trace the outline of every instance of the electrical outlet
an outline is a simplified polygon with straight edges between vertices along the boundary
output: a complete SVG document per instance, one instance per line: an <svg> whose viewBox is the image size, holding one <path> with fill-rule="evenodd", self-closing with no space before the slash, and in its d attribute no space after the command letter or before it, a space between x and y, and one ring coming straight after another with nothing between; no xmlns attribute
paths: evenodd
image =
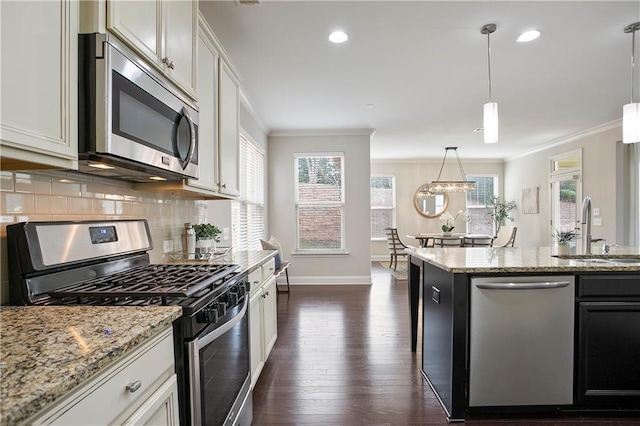
<svg viewBox="0 0 640 426"><path fill-rule="evenodd" d="M593 211L592 212L594 217L600 216L600 208L593 208Z"/></svg>
<svg viewBox="0 0 640 426"><path fill-rule="evenodd" d="M170 240L164 240L163 243L163 254L173 252L173 240L169 239Z"/></svg>
<svg viewBox="0 0 640 426"><path fill-rule="evenodd" d="M230 231L228 227L223 227L223 240L228 240L230 236Z"/></svg>
<svg viewBox="0 0 640 426"><path fill-rule="evenodd" d="M595 226L602 226L602 218L598 218L600 217L596 218L593 218L592 223Z"/></svg>

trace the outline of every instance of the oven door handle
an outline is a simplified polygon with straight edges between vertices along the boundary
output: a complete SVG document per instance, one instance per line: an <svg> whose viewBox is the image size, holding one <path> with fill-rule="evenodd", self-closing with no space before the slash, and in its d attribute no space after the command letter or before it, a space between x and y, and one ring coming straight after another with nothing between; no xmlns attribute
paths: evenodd
<svg viewBox="0 0 640 426"><path fill-rule="evenodd" d="M243 304L241 309L236 315L221 326L206 335L202 338L194 341L197 350L198 350L206 346L225 333L235 326L239 322L243 319L248 307L248 297L245 295Z"/></svg>
<svg viewBox="0 0 640 426"><path fill-rule="evenodd" d="M207 335L200 339L196 339L187 343L187 347L190 382L190 396L191 426L200 426L202 423L202 414L200 408L202 405L202 397L200 389L200 364L199 353L200 349L206 346L238 324L243 318L247 311L249 298L247 293L244 298L244 302L240 312L224 324Z"/></svg>

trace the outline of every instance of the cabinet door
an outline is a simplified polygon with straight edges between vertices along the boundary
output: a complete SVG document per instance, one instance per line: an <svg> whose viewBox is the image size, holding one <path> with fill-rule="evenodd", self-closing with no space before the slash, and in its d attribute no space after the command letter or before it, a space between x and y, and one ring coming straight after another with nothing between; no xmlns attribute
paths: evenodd
<svg viewBox="0 0 640 426"><path fill-rule="evenodd" d="M217 68L218 54L208 36L206 28L200 27L198 34L198 44L197 93L199 109L198 148L199 178L195 180L189 179L188 185L217 192L218 188L217 181L217 164L216 160L217 126L216 102L217 88Z"/></svg>
<svg viewBox="0 0 640 426"><path fill-rule="evenodd" d="M262 325L261 302L262 295L259 291L250 298L249 313L250 352L250 356L252 388L255 386L263 366L262 349Z"/></svg>
<svg viewBox="0 0 640 426"><path fill-rule="evenodd" d="M640 302L585 302L579 304L579 324L578 397L581 402L616 403L627 401L637 403L640 393L640 377L638 363L640 359Z"/></svg>
<svg viewBox="0 0 640 426"><path fill-rule="evenodd" d="M1 112L0 137L2 148L2 169L16 169L35 164L59 168L77 168L77 62L78 2L67 0L33 2L27 1L0 1L1 30Z"/></svg>
<svg viewBox="0 0 640 426"><path fill-rule="evenodd" d="M263 296L263 359L266 361L277 339L277 302L276 279L272 275L264 285Z"/></svg>
<svg viewBox="0 0 640 426"><path fill-rule="evenodd" d="M196 78L195 74L196 54L196 39L198 20L198 1L164 1L163 6L163 14L164 30L162 59L167 73L181 88L195 97L195 86Z"/></svg>
<svg viewBox="0 0 640 426"><path fill-rule="evenodd" d="M219 90L219 164L219 181L220 185L219 192L226 195L239 196L238 160L239 152L239 107L238 84L224 61L220 61Z"/></svg>
<svg viewBox="0 0 640 426"><path fill-rule="evenodd" d="M123 423L125 426L132 425L169 426L179 426L178 398L177 381L175 373L170 379L163 383L127 421Z"/></svg>
<svg viewBox="0 0 640 426"><path fill-rule="evenodd" d="M161 3L156 0L142 0L138 1L108 1L107 28L112 32L117 35L131 47L148 58L147 59L153 63L160 65L162 31L161 24Z"/></svg>

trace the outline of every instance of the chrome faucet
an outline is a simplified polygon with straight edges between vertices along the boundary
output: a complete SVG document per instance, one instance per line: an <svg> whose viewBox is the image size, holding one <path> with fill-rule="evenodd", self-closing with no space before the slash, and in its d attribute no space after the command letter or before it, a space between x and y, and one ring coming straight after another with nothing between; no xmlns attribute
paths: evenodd
<svg viewBox="0 0 640 426"><path fill-rule="evenodd" d="M588 196L584 198L582 209L582 224L586 224L585 242L586 246L585 251L586 254L591 254L591 242L592 244L591 227L592 216L591 205L591 200Z"/></svg>

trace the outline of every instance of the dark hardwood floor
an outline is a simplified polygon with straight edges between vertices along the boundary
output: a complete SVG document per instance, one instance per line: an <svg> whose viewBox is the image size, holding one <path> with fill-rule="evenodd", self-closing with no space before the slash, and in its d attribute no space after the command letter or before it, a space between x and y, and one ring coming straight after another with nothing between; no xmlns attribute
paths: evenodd
<svg viewBox="0 0 640 426"><path fill-rule="evenodd" d="M447 424L446 417L435 396L420 374L421 353L410 352L407 282L397 280L375 261L372 265L372 286L293 286L290 294L280 293L278 297L278 340L254 389L254 425L416 425ZM640 419L631 417L592 417L567 415L544 417L527 415L518 417L477 417L464 423L469 424L567 425L589 423L593 425L640 424Z"/></svg>

